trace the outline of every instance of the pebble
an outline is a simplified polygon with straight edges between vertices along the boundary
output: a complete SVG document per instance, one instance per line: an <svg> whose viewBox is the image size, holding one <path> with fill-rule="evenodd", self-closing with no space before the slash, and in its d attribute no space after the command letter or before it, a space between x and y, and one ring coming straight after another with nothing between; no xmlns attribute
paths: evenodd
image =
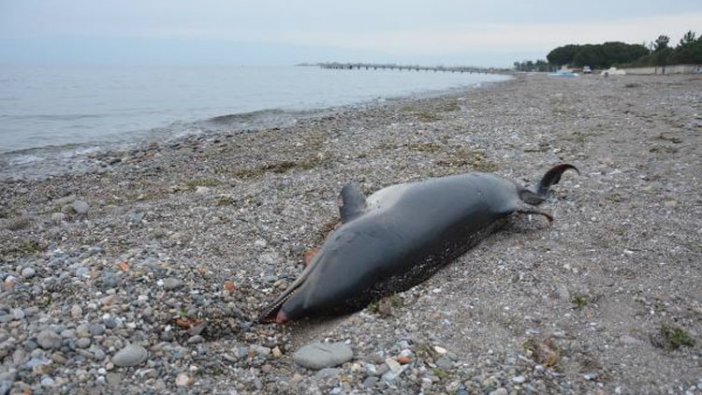
<svg viewBox="0 0 702 395"><path fill-rule="evenodd" d="M170 277L163 280L163 285L164 289L169 290L174 290L179 288L183 285L183 281L179 279L171 277Z"/></svg>
<svg viewBox="0 0 702 395"><path fill-rule="evenodd" d="M363 385L366 388L372 388L378 383L379 379L378 377L370 376L364 380Z"/></svg>
<svg viewBox="0 0 702 395"><path fill-rule="evenodd" d="M524 383L526 380L526 378L524 376L520 375L518 376L512 377L512 381L515 383L520 384Z"/></svg>
<svg viewBox="0 0 702 395"><path fill-rule="evenodd" d="M501 387L489 393L491 395L508 395L508 393L507 389Z"/></svg>
<svg viewBox="0 0 702 395"><path fill-rule="evenodd" d="M180 373L176 378L175 382L176 386L181 386L179 387L187 386L191 385L193 383L193 379L188 375L185 373Z"/></svg>
<svg viewBox="0 0 702 395"><path fill-rule="evenodd" d="M93 324L89 326L89 331L92 336L100 336L104 334L106 329L104 325L100 324Z"/></svg>
<svg viewBox="0 0 702 395"><path fill-rule="evenodd" d="M52 330L42 330L37 336L37 342L39 346L46 350L54 349L60 347L62 342L62 338L57 333Z"/></svg>
<svg viewBox="0 0 702 395"><path fill-rule="evenodd" d="M53 223L59 224L65 220L66 219L66 215L64 213L60 212L56 212L52 214L51 214L50 218Z"/></svg>
<svg viewBox="0 0 702 395"><path fill-rule="evenodd" d="M79 348L84 349L90 346L91 342L91 339L89 338L81 338L76 341L76 346Z"/></svg>
<svg viewBox="0 0 702 395"><path fill-rule="evenodd" d="M82 200L75 200L72 205L73 210L78 214L84 215L85 214L89 211L89 207L88 203Z"/></svg>
<svg viewBox="0 0 702 395"><path fill-rule="evenodd" d="M17 309L13 309L12 312L13 318L16 320L21 320L25 318L25 314L23 310L18 308Z"/></svg>
<svg viewBox="0 0 702 395"><path fill-rule="evenodd" d="M142 363L146 360L148 356L148 352L144 347L134 344L130 344L125 347L119 351L112 357L112 361L116 366L123 367L127 367L136 366Z"/></svg>
<svg viewBox="0 0 702 395"><path fill-rule="evenodd" d="M75 304L77 305L73 305L70 310L70 314L73 319L78 319L82 317L82 309L79 305Z"/></svg>
<svg viewBox="0 0 702 395"><path fill-rule="evenodd" d="M334 367L342 364L353 358L353 353L350 347L344 343L339 342L337 343L314 343L303 346L294 353L293 360L300 365L309 369L313 369L317 370L328 367Z"/></svg>
<svg viewBox="0 0 702 395"><path fill-rule="evenodd" d="M82 266L80 267L78 267L75 271L75 276L81 278L87 278L90 276L90 272L89 268Z"/></svg>
<svg viewBox="0 0 702 395"><path fill-rule="evenodd" d="M436 361L436 365L440 368L444 370L448 370L452 368L453 366L453 362L449 359L445 357L441 357Z"/></svg>
<svg viewBox="0 0 702 395"><path fill-rule="evenodd" d="M21 276L26 279L30 279L35 276L36 272L34 268L30 267L25 267L21 272Z"/></svg>

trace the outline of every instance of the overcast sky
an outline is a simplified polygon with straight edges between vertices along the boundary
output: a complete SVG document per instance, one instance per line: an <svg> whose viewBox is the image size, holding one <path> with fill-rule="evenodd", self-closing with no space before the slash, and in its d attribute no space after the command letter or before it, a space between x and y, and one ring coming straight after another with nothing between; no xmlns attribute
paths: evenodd
<svg viewBox="0 0 702 395"><path fill-rule="evenodd" d="M544 58L551 49L561 45L619 41L641 43L653 41L660 34L669 35L675 44L688 29L702 35L702 0L571 1L507 0L476 1L446 0L415 1L409 0L311 0L305 1L255 0L0 0L0 63L195 64L288 64L323 61L354 61L495 66L511 66L515 60Z"/></svg>

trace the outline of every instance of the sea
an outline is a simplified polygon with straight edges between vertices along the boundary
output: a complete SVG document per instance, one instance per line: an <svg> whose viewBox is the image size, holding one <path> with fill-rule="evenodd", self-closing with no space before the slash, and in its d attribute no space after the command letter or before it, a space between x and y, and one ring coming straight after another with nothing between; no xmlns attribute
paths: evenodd
<svg viewBox="0 0 702 395"><path fill-rule="evenodd" d="M310 66L196 66L34 66L0 65L0 173L11 174L14 166L20 167L58 158L69 161L74 157L120 145L139 144L147 140L169 140L192 134L222 130L247 130L293 123L300 117L312 116L317 111L344 106L365 105L402 97L439 95L449 91L504 80L510 77L498 75L421 71L365 70L333 70Z"/></svg>

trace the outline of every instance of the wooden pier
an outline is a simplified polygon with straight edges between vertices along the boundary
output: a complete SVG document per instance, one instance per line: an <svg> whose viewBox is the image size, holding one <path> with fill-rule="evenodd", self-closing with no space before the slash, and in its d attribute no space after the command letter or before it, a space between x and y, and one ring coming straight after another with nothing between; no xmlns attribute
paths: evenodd
<svg viewBox="0 0 702 395"><path fill-rule="evenodd" d="M491 73L501 73L505 70L494 68L485 68L465 66L431 66L409 65L386 64L364 63L345 63L334 62L330 63L318 63L317 65L324 69L330 69L351 70L355 69L362 70L384 70L413 71L465 73L482 73L486 74Z"/></svg>

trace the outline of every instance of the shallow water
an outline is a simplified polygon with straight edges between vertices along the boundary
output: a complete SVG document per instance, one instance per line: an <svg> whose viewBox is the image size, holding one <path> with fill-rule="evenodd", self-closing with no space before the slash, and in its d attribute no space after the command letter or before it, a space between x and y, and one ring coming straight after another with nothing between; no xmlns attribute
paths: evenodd
<svg viewBox="0 0 702 395"><path fill-rule="evenodd" d="M167 138L200 132L204 128L252 127L267 122L290 121L290 112L318 109L417 94L422 94L506 79L495 75L428 72L345 70L325 70L315 67L167 67L163 66L137 67L98 66L25 67L3 65L0 69L0 153L41 147L80 144L100 145L106 142L125 142L145 136Z"/></svg>

